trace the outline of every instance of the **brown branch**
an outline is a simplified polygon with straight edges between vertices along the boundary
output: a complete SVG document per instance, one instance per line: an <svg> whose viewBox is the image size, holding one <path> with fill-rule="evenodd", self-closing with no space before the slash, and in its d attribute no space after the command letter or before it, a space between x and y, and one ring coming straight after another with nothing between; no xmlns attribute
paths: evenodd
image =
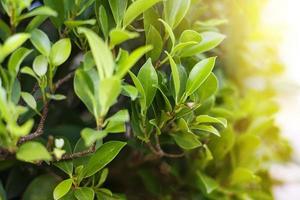
<svg viewBox="0 0 300 200"><path fill-rule="evenodd" d="M68 81L74 76L75 72L73 71L71 72L61 79L60 79L56 82L54 86L54 90L58 89L62 84Z"/></svg>
<svg viewBox="0 0 300 200"><path fill-rule="evenodd" d="M28 135L24 136L20 138L17 144L20 145L25 142L31 140L32 140L38 137L43 134L44 130L44 126L46 118L47 118L48 110L48 101L44 106L42 115L40 121L36 130L36 131Z"/></svg>
<svg viewBox="0 0 300 200"><path fill-rule="evenodd" d="M82 157L95 152L96 148L96 146L94 143L90 148L82 151L69 154L64 154L61 159L57 160L58 161L69 160Z"/></svg>

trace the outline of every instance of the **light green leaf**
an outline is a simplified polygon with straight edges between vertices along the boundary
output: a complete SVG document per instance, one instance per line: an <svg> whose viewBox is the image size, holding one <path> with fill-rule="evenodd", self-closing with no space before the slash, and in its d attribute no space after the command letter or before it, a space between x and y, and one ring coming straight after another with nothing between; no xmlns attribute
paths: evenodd
<svg viewBox="0 0 300 200"><path fill-rule="evenodd" d="M92 80L88 74L88 73L81 69L77 69L79 70L76 70L74 80L74 89L76 94L85 105L88 108L89 112L94 114L95 115L97 114L94 109L95 109L95 105L94 88ZM95 116L96 118L98 117L96 116Z"/></svg>
<svg viewBox="0 0 300 200"><path fill-rule="evenodd" d="M185 30L181 35L179 39L179 42L182 43L192 42L196 42L198 43L202 41L202 35L199 33L193 30Z"/></svg>
<svg viewBox="0 0 300 200"><path fill-rule="evenodd" d="M260 181L260 177L256 175L255 174L254 172L246 168L239 167L235 169L231 177L231 184L234 185L239 185L247 183L253 183Z"/></svg>
<svg viewBox="0 0 300 200"><path fill-rule="evenodd" d="M171 69L172 77L173 82L175 91L175 97L176 103L178 102L180 87L180 78L178 68L175 62L171 56L166 52L169 59Z"/></svg>
<svg viewBox="0 0 300 200"><path fill-rule="evenodd" d="M167 34L168 32L168 37L170 37L172 44L172 49L173 49L176 42L174 33L173 33L172 29L164 20L160 19L158 20L164 25L165 31Z"/></svg>
<svg viewBox="0 0 300 200"><path fill-rule="evenodd" d="M140 81L133 73L129 71L129 74L133 82L136 87L136 88L140 94L140 102L142 109L142 110L146 110L146 96L145 91Z"/></svg>
<svg viewBox="0 0 300 200"><path fill-rule="evenodd" d="M142 66L139 72L137 77L139 80L144 90L146 99L146 107L148 108L151 104L153 100L156 93L157 88L155 86L159 85L158 84L158 77L155 69L152 64L151 59L148 59L146 63Z"/></svg>
<svg viewBox="0 0 300 200"><path fill-rule="evenodd" d="M55 66L59 66L65 62L67 60L71 53L71 42L69 38L63 38L65 39L61 39L54 44L51 49L50 54L50 60L51 64Z"/></svg>
<svg viewBox="0 0 300 200"><path fill-rule="evenodd" d="M85 128L80 132L81 136L84 141L86 146L91 146L95 141L100 140L107 136L107 132L105 131L99 131L89 128Z"/></svg>
<svg viewBox="0 0 300 200"><path fill-rule="evenodd" d="M196 122L201 123L208 123L219 124L223 126L225 129L227 126L227 120L223 118L218 118L212 117L208 115L200 115L196 117Z"/></svg>
<svg viewBox="0 0 300 200"><path fill-rule="evenodd" d="M31 32L31 37L30 39L35 48L42 54L45 56L49 56L51 48L51 44L49 39L47 35L42 31L38 29L36 29Z"/></svg>
<svg viewBox="0 0 300 200"><path fill-rule="evenodd" d="M86 187L80 187L82 188L77 188L74 193L75 197L79 200L94 200L94 190L92 188Z"/></svg>
<svg viewBox="0 0 300 200"><path fill-rule="evenodd" d="M18 49L10 56L10 58L8 62L8 69L11 74L15 77L19 71L20 66L23 61L23 60L33 51L22 47Z"/></svg>
<svg viewBox="0 0 300 200"><path fill-rule="evenodd" d="M58 184L55 188L53 192L53 196L54 200L58 200L67 194L71 188L73 180L71 179L68 179L64 180Z"/></svg>
<svg viewBox="0 0 300 200"><path fill-rule="evenodd" d="M103 5L101 5L99 9L99 13L98 15L101 29L103 34L106 40L108 38L109 30L108 20L107 13Z"/></svg>
<svg viewBox="0 0 300 200"><path fill-rule="evenodd" d="M107 119L106 122L112 121L117 122L125 122L129 121L129 115L128 110L121 110L119 111L112 116Z"/></svg>
<svg viewBox="0 0 300 200"><path fill-rule="evenodd" d="M154 26L150 25L149 29L146 35L146 44L148 45L152 45L154 47L148 54L148 55L152 60L157 61L155 60L159 59L163 46L163 42L160 33Z"/></svg>
<svg viewBox="0 0 300 200"><path fill-rule="evenodd" d="M36 16L30 21L26 27L25 31L28 32L30 32L35 29L39 27L47 18L47 16L46 16L40 15L42 16Z"/></svg>
<svg viewBox="0 0 300 200"><path fill-rule="evenodd" d="M114 159L120 151L126 144L125 142L115 141L111 141L104 144L93 154L88 163L84 168L84 171L85 177L88 177L93 175L102 169Z"/></svg>
<svg viewBox="0 0 300 200"><path fill-rule="evenodd" d="M215 32L203 32L202 34L201 32L202 40L199 44L186 48L185 49L181 51L180 56L183 57L187 57L202 53L203 53L212 49L219 45L225 38L225 36L219 33Z"/></svg>
<svg viewBox="0 0 300 200"><path fill-rule="evenodd" d="M121 25L122 20L125 13L127 6L127 2L128 4L127 0L109 0L109 4L115 21L117 25L117 27L120 27Z"/></svg>
<svg viewBox="0 0 300 200"><path fill-rule="evenodd" d="M57 12L50 8L50 7L45 6L41 6L29 12L19 16L18 19L20 21L27 18L39 15L40 16L42 15L47 16L51 16L55 17L57 16Z"/></svg>
<svg viewBox="0 0 300 200"><path fill-rule="evenodd" d="M123 85L122 88L121 94L131 98L132 102L133 101L137 98L138 94L138 90L133 86L129 85Z"/></svg>
<svg viewBox="0 0 300 200"><path fill-rule="evenodd" d="M99 92L99 100L101 108L101 116L105 116L109 109L111 105L113 105L116 101L121 91L121 80L114 76L112 77L103 79L100 81Z"/></svg>
<svg viewBox="0 0 300 200"><path fill-rule="evenodd" d="M190 132L180 131L181 132L177 132L173 134L171 134L171 135L175 141L177 145L184 149L188 150L196 148L202 145L197 136L194 134Z"/></svg>
<svg viewBox="0 0 300 200"><path fill-rule="evenodd" d="M52 164L54 165L63 171L67 174L70 176L68 177L72 177L73 171L73 161L71 160L67 160L63 161L55 162ZM70 143L66 138L61 138L54 140L57 141L61 141L62 139L63 143L63 147L61 149L65 151L67 153L72 153L72 151ZM56 147L58 146L56 145L55 145Z"/></svg>
<svg viewBox="0 0 300 200"><path fill-rule="evenodd" d="M121 78L126 75L126 74L134 65L143 55L152 49L152 46L142 46L144 47L140 47L132 52L127 59L124 60L124 62L118 63L118 69L116 73L116 77L117 76Z"/></svg>
<svg viewBox="0 0 300 200"><path fill-rule="evenodd" d="M145 11L157 3L161 1L162 0L136 0L129 6L125 13L123 21L123 27L126 27L133 22L133 20Z"/></svg>
<svg viewBox="0 0 300 200"><path fill-rule="evenodd" d="M218 88L218 80L216 76L212 73L209 76L197 90L195 93L196 96L200 102L204 101L215 94L217 92Z"/></svg>
<svg viewBox="0 0 300 200"><path fill-rule="evenodd" d="M48 65L48 60L44 55L41 55L37 56L34 60L33 65L33 69L36 74L41 77L42 76L46 74Z"/></svg>
<svg viewBox="0 0 300 200"><path fill-rule="evenodd" d="M72 28L85 25L95 25L96 21L95 19L90 19L86 20L68 20L63 23L67 26L67 27Z"/></svg>
<svg viewBox="0 0 300 200"><path fill-rule="evenodd" d="M164 11L165 21L174 29L175 29L185 16L190 6L191 2L191 0L184 0L186 1L178 0L166 0L168 1L164 1Z"/></svg>
<svg viewBox="0 0 300 200"><path fill-rule="evenodd" d="M47 93L47 98L58 101L66 99L66 96L61 94L51 94Z"/></svg>
<svg viewBox="0 0 300 200"><path fill-rule="evenodd" d="M30 107L35 110L36 110L37 106L35 99L30 93L26 92L21 92L21 95L23 99L29 107Z"/></svg>
<svg viewBox="0 0 300 200"><path fill-rule="evenodd" d="M51 156L47 150L42 144L38 142L30 141L31 142L27 142L21 145L17 151L16 155L17 159L22 160L26 162L31 162L38 161L42 160L49 161L51 160Z"/></svg>
<svg viewBox="0 0 300 200"><path fill-rule="evenodd" d="M207 132L210 133L211 133L219 137L221 137L219 131L217 129L210 125L195 125L197 126L193 126L192 129L194 129Z"/></svg>
<svg viewBox="0 0 300 200"><path fill-rule="evenodd" d="M199 183L199 185L202 191L203 192L207 194L209 194L218 188L218 184L215 180L210 177L199 171L197 173L197 183Z"/></svg>
<svg viewBox="0 0 300 200"><path fill-rule="evenodd" d="M113 47L126 41L137 37L139 36L139 34L134 32L130 32L122 29L116 28L112 30L111 30L109 34L110 38L110 47L113 48Z"/></svg>
<svg viewBox="0 0 300 200"><path fill-rule="evenodd" d="M186 92L187 96L188 96L194 93L208 77L212 71L215 64L216 57L210 57L212 58L208 58L201 61L196 64L191 71L188 78L186 88Z"/></svg>
<svg viewBox="0 0 300 200"><path fill-rule="evenodd" d="M23 67L21 70L21 73L29 75L33 77L37 80L39 80L39 79L31 68L26 66L27 67Z"/></svg>
<svg viewBox="0 0 300 200"><path fill-rule="evenodd" d="M15 50L23 44L26 40L30 38L30 34L24 33L19 33L15 34L10 37L4 42L3 46L0 46L0 53L1 51L0 58L0 64L4 59L4 58Z"/></svg>
<svg viewBox="0 0 300 200"><path fill-rule="evenodd" d="M115 65L112 54L108 47L96 33L89 29L80 27L82 28L78 28L78 32L84 34L86 37L90 46L98 71L98 73L101 80L105 77L111 77L114 71Z"/></svg>

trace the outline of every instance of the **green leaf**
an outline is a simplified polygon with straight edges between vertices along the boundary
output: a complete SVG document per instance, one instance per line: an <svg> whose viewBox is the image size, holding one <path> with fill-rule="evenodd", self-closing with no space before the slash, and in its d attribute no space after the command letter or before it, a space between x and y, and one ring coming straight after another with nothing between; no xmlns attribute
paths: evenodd
<svg viewBox="0 0 300 200"><path fill-rule="evenodd" d="M199 33L193 30L185 30L181 35L179 41L181 43L193 42L197 42L198 43L202 41L202 35Z"/></svg>
<svg viewBox="0 0 300 200"><path fill-rule="evenodd" d="M84 170L85 177L88 177L93 175L103 168L115 158L120 151L126 144L125 142L115 141L111 141L104 144L93 154L88 163L85 167Z"/></svg>
<svg viewBox="0 0 300 200"><path fill-rule="evenodd" d="M86 146L91 146L95 141L100 140L107 136L107 132L105 131L99 131L89 128L85 128L80 132L81 136L84 141Z"/></svg>
<svg viewBox="0 0 300 200"><path fill-rule="evenodd" d="M51 94L47 93L47 98L58 101L63 100L67 99L65 98L67 97L61 94Z"/></svg>
<svg viewBox="0 0 300 200"><path fill-rule="evenodd" d="M211 133L219 137L221 137L221 136L218 130L212 126L210 125L195 125L197 126L193 126L192 129L196 129L201 131L205 131L206 132Z"/></svg>
<svg viewBox="0 0 300 200"><path fill-rule="evenodd" d="M73 171L73 161L71 160L67 160L65 161L61 161L53 163L54 165L63 171L67 174L70 176L68 177L72 177ZM62 140L63 140L63 145L62 149L65 150L66 153L72 153L72 151L70 143L66 138L58 138Z"/></svg>
<svg viewBox="0 0 300 200"><path fill-rule="evenodd" d="M187 57L202 53L203 53L212 49L219 45L225 38L225 36L219 33L215 32L203 32L202 34L201 32L202 40L200 43L184 49L184 50L181 51L180 56L183 57Z"/></svg>
<svg viewBox="0 0 300 200"><path fill-rule="evenodd" d="M196 122L201 123L208 123L219 124L223 126L225 129L227 126L227 120L223 118L217 118L206 115L200 115L196 117Z"/></svg>
<svg viewBox="0 0 300 200"><path fill-rule="evenodd" d="M7 200L7 196L2 184L2 181L0 181L0 199L3 200Z"/></svg>
<svg viewBox="0 0 300 200"><path fill-rule="evenodd" d="M36 110L37 106L35 98L29 93L27 92L21 92L21 95L23 99L29 107L35 110Z"/></svg>
<svg viewBox="0 0 300 200"><path fill-rule="evenodd" d="M111 30L109 34L110 38L110 47L113 48L113 47L126 41L137 37L139 36L139 34L134 32L130 32L122 29L116 28L112 30Z"/></svg>
<svg viewBox="0 0 300 200"><path fill-rule="evenodd" d="M101 5L99 9L99 16L98 16L99 18L100 26L103 34L106 39L108 38L109 30L108 18L107 13L103 5Z"/></svg>
<svg viewBox="0 0 300 200"><path fill-rule="evenodd" d="M25 58L26 57L33 51L28 49L21 47L15 51L10 57L8 64L8 69L9 71L13 76L14 77L18 74L19 70L21 64Z"/></svg>
<svg viewBox="0 0 300 200"><path fill-rule="evenodd" d="M41 77L42 76L46 74L48 65L48 61L47 57L44 56L44 55L41 55L37 56L34 60L33 65L33 69L36 74Z"/></svg>
<svg viewBox="0 0 300 200"><path fill-rule="evenodd" d="M136 87L136 88L140 94L140 98L139 96L141 106L142 108L142 110L146 110L146 94L144 89L143 86L140 81L133 73L129 71L129 74L133 82Z"/></svg>
<svg viewBox="0 0 300 200"><path fill-rule="evenodd" d="M88 74L88 73L81 69L77 69L79 70L76 70L74 80L74 90L76 94L85 105L88 109L90 113L93 113L97 118L97 114L94 109L96 104L95 101L96 101L94 95L94 88L92 80Z"/></svg>
<svg viewBox="0 0 300 200"><path fill-rule="evenodd" d="M26 162L31 162L38 161L42 160L49 161L51 160L51 156L47 150L42 144L38 142L30 141L31 142L27 142L21 145L17 151L16 155L17 159L22 160Z"/></svg>
<svg viewBox="0 0 300 200"><path fill-rule="evenodd" d="M117 25L117 27L120 27L122 22L123 17L125 13L127 6L127 2L128 4L127 0L109 0L109 4L115 21Z"/></svg>
<svg viewBox="0 0 300 200"><path fill-rule="evenodd" d="M157 3L161 1L162 0L136 0L129 6L125 13L123 21L123 27L127 27L128 25L132 23L132 21L136 18L141 14L151 7Z"/></svg>
<svg viewBox="0 0 300 200"><path fill-rule="evenodd" d="M157 31L155 27L151 25L150 25L149 29L146 35L146 44L148 45L152 45L154 47L148 54L148 55L152 60L157 61L155 60L159 59L161 52L163 48L163 42L159 31Z"/></svg>
<svg viewBox="0 0 300 200"><path fill-rule="evenodd" d="M202 102L214 95L217 92L218 88L218 80L216 76L212 73L209 76L197 90L195 93L195 94L198 99L198 101Z"/></svg>
<svg viewBox="0 0 300 200"><path fill-rule="evenodd" d="M159 20L164 26L166 34L167 33L169 34L166 36L170 37L172 44L172 49L173 49L176 42L174 33L173 33L172 29L164 20L160 19Z"/></svg>
<svg viewBox="0 0 300 200"><path fill-rule="evenodd" d="M145 93L146 99L146 107L148 108L151 104L153 100L156 93L157 88L155 86L159 85L158 84L158 77L155 69L152 64L151 59L148 59L146 63L142 66L139 72L137 77L143 87Z"/></svg>
<svg viewBox="0 0 300 200"><path fill-rule="evenodd" d="M42 16L37 16L32 19L28 24L26 27L25 31L28 32L30 32L35 29L39 27L47 18L47 16L44 16L40 15Z"/></svg>
<svg viewBox="0 0 300 200"><path fill-rule="evenodd" d="M39 176L34 179L30 183L27 187L22 198L24 200L48 200L53 198L52 195L53 197L52 193L54 189L58 182L58 178L56 176L48 174L44 174Z"/></svg>
<svg viewBox="0 0 300 200"><path fill-rule="evenodd" d="M64 23L67 27L72 28L79 27L77 26L90 25L95 25L96 21L95 19L90 19L88 20L66 20Z"/></svg>
<svg viewBox="0 0 300 200"><path fill-rule="evenodd" d="M190 6L191 2L191 0L184 0L186 1L178 0L166 0L168 1L164 1L164 11L165 21L169 24L172 29L175 29L185 16Z"/></svg>
<svg viewBox="0 0 300 200"><path fill-rule="evenodd" d="M175 133L171 135L175 141L177 145L184 149L188 150L196 148L202 145L197 136L194 134L190 132L182 131L178 132Z"/></svg>
<svg viewBox="0 0 300 200"><path fill-rule="evenodd" d="M49 39L47 35L42 31L38 29L36 29L31 32L31 37L30 39L35 48L42 54L45 56L49 56L51 48L51 44Z"/></svg>
<svg viewBox="0 0 300 200"><path fill-rule="evenodd" d="M247 183L253 183L260 181L260 177L256 175L255 174L254 172L246 168L239 167L237 168L236 168L230 178L231 178L231 184L234 185L239 185Z"/></svg>
<svg viewBox="0 0 300 200"><path fill-rule="evenodd" d="M175 98L177 104L179 96L180 88L180 77L177 65L176 64L172 57L166 52L169 59L171 69L172 77L173 82L175 91Z"/></svg>
<svg viewBox="0 0 300 200"><path fill-rule="evenodd" d="M126 74L134 65L143 55L152 49L152 46L142 46L144 47L140 47L132 52L127 59L124 60L124 62L118 63L118 67L117 69L116 76L120 77L121 78L126 75Z"/></svg>
<svg viewBox="0 0 300 200"><path fill-rule="evenodd" d="M52 0L43 0L44 4L49 7L58 12L56 17L52 17L50 18L52 22L55 26L57 28L64 24L63 23L65 19L65 11L67 11L65 4L68 2L72 2L70 1Z"/></svg>
<svg viewBox="0 0 300 200"><path fill-rule="evenodd" d="M50 54L50 60L51 64L55 66L59 66L65 62L67 60L71 53L71 42L69 38L63 38L65 39L61 39L54 44L51 49Z"/></svg>
<svg viewBox="0 0 300 200"><path fill-rule="evenodd" d="M108 47L98 35L89 29L80 27L82 28L78 28L78 32L84 34L86 37L90 46L98 71L98 73L101 80L105 77L111 77L114 71L115 65L112 54Z"/></svg>
<svg viewBox="0 0 300 200"><path fill-rule="evenodd" d="M26 40L30 38L30 34L24 33L19 33L15 34L10 37L4 42L3 46L0 46L0 53L1 51L0 58L0 64L4 59L4 58L15 50L23 44Z"/></svg>
<svg viewBox="0 0 300 200"><path fill-rule="evenodd" d="M57 12L50 8L50 7L45 6L41 6L29 12L19 16L18 19L20 21L27 18L35 16L40 16L42 15L47 16L51 16L55 17L57 16Z"/></svg>
<svg viewBox="0 0 300 200"><path fill-rule="evenodd" d="M112 116L108 118L104 124L106 124L106 122L112 122L110 121L119 122L125 122L129 121L129 115L128 110L120 110Z"/></svg>
<svg viewBox="0 0 300 200"><path fill-rule="evenodd" d="M67 194L71 188L73 180L71 179L67 179L65 180L64 180L58 184L55 188L53 192L53 196L54 200L57 200L61 198Z"/></svg>
<svg viewBox="0 0 300 200"><path fill-rule="evenodd" d="M128 85L123 85L122 88L121 94L125 96L130 97L133 102L137 97L138 95L138 91L134 86Z"/></svg>
<svg viewBox="0 0 300 200"><path fill-rule="evenodd" d="M39 80L39 79L35 74L33 70L29 67L25 66L27 67L23 67L21 70L21 73L29 75L33 77L37 80Z"/></svg>
<svg viewBox="0 0 300 200"><path fill-rule="evenodd" d="M188 78L186 88L186 92L187 96L189 96L194 93L209 76L212 71L215 64L216 57L210 57L212 58L208 58L201 61L196 64L191 71Z"/></svg>
<svg viewBox="0 0 300 200"><path fill-rule="evenodd" d="M82 188L77 188L74 193L75 197L79 200L94 200L94 190L92 188L86 187L80 187Z"/></svg>
<svg viewBox="0 0 300 200"><path fill-rule="evenodd" d="M105 116L109 109L111 105L113 105L116 101L121 91L121 80L118 78L114 76L113 77L102 79L100 82L99 91L99 100L101 108L101 116Z"/></svg>
<svg viewBox="0 0 300 200"><path fill-rule="evenodd" d="M199 171L197 171L197 184L198 182L201 190L201 191L207 194L209 194L218 188L218 184L215 180L210 177Z"/></svg>

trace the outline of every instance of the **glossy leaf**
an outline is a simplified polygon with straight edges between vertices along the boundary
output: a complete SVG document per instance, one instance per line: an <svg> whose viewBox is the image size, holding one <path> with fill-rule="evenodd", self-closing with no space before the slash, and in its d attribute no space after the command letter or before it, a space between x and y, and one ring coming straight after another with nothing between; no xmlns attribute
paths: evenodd
<svg viewBox="0 0 300 200"><path fill-rule="evenodd" d="M175 141L177 145L184 149L189 150L196 148L202 145L197 136L190 132L180 131L181 132L177 132L173 134L171 134L171 135Z"/></svg>
<svg viewBox="0 0 300 200"><path fill-rule="evenodd" d="M177 102L179 96L180 88L180 77L177 65L171 56L167 53L167 55L169 59L171 70L173 83L174 85L176 101Z"/></svg>
<svg viewBox="0 0 300 200"><path fill-rule="evenodd" d="M56 17L57 15L56 11L55 11L52 9L46 6L41 6L29 12L20 16L18 19L20 21L27 18L39 15L40 16L44 15L45 16L51 16Z"/></svg>
<svg viewBox="0 0 300 200"><path fill-rule="evenodd" d="M196 122L201 123L206 123L219 124L223 126L225 128L227 127L227 123L226 119L222 118L218 118L212 117L208 115L200 115L196 117Z"/></svg>
<svg viewBox="0 0 300 200"><path fill-rule="evenodd" d="M30 93L26 92L22 92L21 94L22 98L26 103L29 107L35 110L36 110L37 106L37 104L35 99Z"/></svg>
<svg viewBox="0 0 300 200"><path fill-rule="evenodd" d="M17 159L27 162L31 162L43 160L47 161L51 160L51 156L47 150L42 144L38 142L31 141L25 143L20 146L16 154Z"/></svg>
<svg viewBox="0 0 300 200"><path fill-rule="evenodd" d="M202 188L201 189L204 193L209 194L218 188L218 185L216 181L210 177L199 171L198 170L197 175L198 181L200 185L198 185Z"/></svg>
<svg viewBox="0 0 300 200"><path fill-rule="evenodd" d="M203 60L196 64L191 71L188 78L186 88L186 92L187 96L188 96L194 93L209 76L212 71L215 64L216 57L212 57Z"/></svg>
<svg viewBox="0 0 300 200"><path fill-rule="evenodd" d="M85 178L93 175L97 172L102 169L114 159L120 151L126 144L127 143L116 141L111 141L102 145L92 156L87 164L84 169Z"/></svg>
<svg viewBox="0 0 300 200"><path fill-rule="evenodd" d="M59 66L63 64L69 57L71 53L71 43L70 39L66 38L65 39L61 39L54 44L51 49L50 54L50 60L51 64L55 66Z"/></svg>
<svg viewBox="0 0 300 200"><path fill-rule="evenodd" d="M49 39L47 35L42 31L38 29L36 29L31 32L31 37L30 39L35 48L42 54L46 56L49 56L51 48L51 44Z"/></svg>
<svg viewBox="0 0 300 200"><path fill-rule="evenodd" d="M126 27L133 22L135 18L136 18L145 11L157 3L161 1L162 0L136 0L129 6L125 13L123 21L123 27Z"/></svg>
<svg viewBox="0 0 300 200"><path fill-rule="evenodd" d="M127 7L127 0L109 0L109 4L115 21L117 25L117 27L120 27L121 23Z"/></svg>
<svg viewBox="0 0 300 200"><path fill-rule="evenodd" d="M154 47L148 54L148 55L153 61L157 61L155 60L159 59L163 46L163 42L160 33L156 30L154 26L150 25L150 27L146 35L146 44L148 45L152 45Z"/></svg>
<svg viewBox="0 0 300 200"><path fill-rule="evenodd" d="M95 141L100 140L107 136L107 132L105 131L99 131L89 128L84 128L81 132L81 136L84 141L86 146L91 146Z"/></svg>
<svg viewBox="0 0 300 200"><path fill-rule="evenodd" d="M108 17L105 9L102 4L99 9L99 15L98 13L99 18L98 16L99 20L101 29L103 34L106 39L108 38L109 30Z"/></svg>
<svg viewBox="0 0 300 200"><path fill-rule="evenodd" d="M8 64L8 68L10 73L15 77L19 71L20 66L23 61L23 60L33 51L28 49L21 47L15 51L10 57Z"/></svg>
<svg viewBox="0 0 300 200"><path fill-rule="evenodd" d="M86 187L80 187L82 188L77 188L74 193L75 197L79 200L94 200L94 190L92 188Z"/></svg>
<svg viewBox="0 0 300 200"><path fill-rule="evenodd" d="M190 6L191 2L191 0L184 0L186 1L178 0L169 0L164 2L164 9L165 21L174 29L175 29L185 16Z"/></svg>
<svg viewBox="0 0 300 200"><path fill-rule="evenodd" d="M41 77L42 76L46 74L48 65L48 60L45 56L41 55L40 55L36 57L33 63L33 69L36 74Z"/></svg>
<svg viewBox="0 0 300 200"><path fill-rule="evenodd" d="M54 200L58 200L67 194L71 188L73 180L71 179L68 179L64 180L58 184L55 188L53 192L53 196Z"/></svg>
<svg viewBox="0 0 300 200"><path fill-rule="evenodd" d="M109 34L110 38L110 44L111 48L128 40L135 38L139 36L139 34L134 32L130 32L125 30L116 28L116 29L111 30Z"/></svg>

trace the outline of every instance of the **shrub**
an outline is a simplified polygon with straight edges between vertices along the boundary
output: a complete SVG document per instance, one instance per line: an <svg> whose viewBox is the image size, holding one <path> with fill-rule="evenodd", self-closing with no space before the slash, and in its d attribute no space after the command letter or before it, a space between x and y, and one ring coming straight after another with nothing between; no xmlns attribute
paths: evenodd
<svg viewBox="0 0 300 200"><path fill-rule="evenodd" d="M268 88L263 92L247 88L241 84L246 75L238 68L235 75L231 73L234 57L228 61L226 56L236 48L229 37L223 48L217 48L225 38L220 27L226 21L209 19L215 5L228 6L225 1L142 0L129 1L125 0L71 0L67 1L55 0L31 1L1 0L0 21L0 77L0 139L1 170L0 199L22 198L26 200L43 199L163 199L270 199L272 181L268 173L268 166L273 162L288 159L290 150L271 117L277 110L277 105L271 99L273 89ZM198 14L200 7L205 15L200 22Z"/></svg>

